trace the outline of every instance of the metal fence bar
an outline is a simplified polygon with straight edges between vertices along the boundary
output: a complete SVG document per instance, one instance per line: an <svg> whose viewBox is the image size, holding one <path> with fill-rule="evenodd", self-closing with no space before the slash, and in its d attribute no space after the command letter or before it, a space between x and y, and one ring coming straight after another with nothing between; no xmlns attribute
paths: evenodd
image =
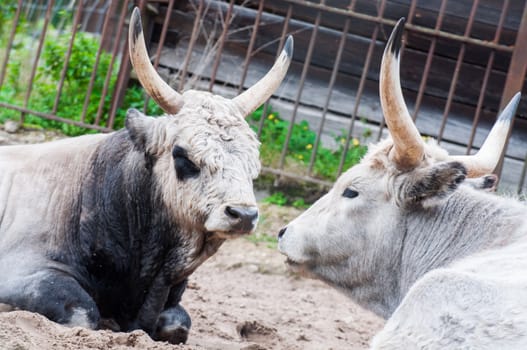
<svg viewBox="0 0 527 350"><path fill-rule="evenodd" d="M280 40L277 51L275 57L277 59L281 53L289 26L289 22L291 18L292 14L292 6L288 4L288 9L283 24ZM264 104L261 118L258 124L257 134L259 138L261 136L265 120L268 114L267 114L269 107L269 99Z"/></svg>
<svg viewBox="0 0 527 350"><path fill-rule="evenodd" d="M525 44L527 41L527 3L524 8L520 25L517 35L509 67L505 84L500 103L500 110L502 110L515 93L522 90L524 84L527 68L527 48ZM502 159L497 167L498 174L500 174L503 166L503 154ZM523 186L523 176L520 182L522 186L517 189L520 193ZM505 154L508 146L509 138L507 138L504 152ZM524 163L524 169L527 165L527 158ZM510 138L510 130L508 135Z"/></svg>
<svg viewBox="0 0 527 350"><path fill-rule="evenodd" d="M83 0L79 0L78 8L77 8L74 20L74 23L72 27L72 33L69 42L68 47L64 61L63 68L61 72L59 83L54 103L51 114L56 114L62 92L63 87L71 56L75 38L77 33L77 29L80 22L82 11L83 4Z"/></svg>
<svg viewBox="0 0 527 350"><path fill-rule="evenodd" d="M97 51L95 60L87 92L85 98L83 107L83 111L81 117L81 121L85 122L87 111L94 86L97 72L102 52L103 52L103 47L104 46L100 45ZM107 11L105 17L101 36L104 38L108 35L107 33L109 29L110 20L113 12L112 10L115 5L112 5L111 10ZM118 2L114 1L111 3L115 4Z"/></svg>
<svg viewBox="0 0 527 350"><path fill-rule="evenodd" d="M413 113L411 118L415 121L417 117L422 101L422 100L426 87L430 69L434 55L435 50L437 41L437 37L433 37L430 44L428 51L425 65L421 81L419 87ZM436 24L434 29L437 31L440 31L444 16L448 0L442 0Z"/></svg>
<svg viewBox="0 0 527 350"><path fill-rule="evenodd" d="M349 147L351 140L351 136L353 132L354 128L354 124L358 114L358 110L364 89L375 46L379 31L379 25L376 25L372 34L365 60L365 64L363 68L354 103L354 108L350 120L343 152L339 165L337 173L337 177L342 174ZM382 123L379 130L379 136L382 132ZM384 118L382 118L382 122L384 122Z"/></svg>
<svg viewBox="0 0 527 350"><path fill-rule="evenodd" d="M118 52L120 41L119 39L114 40L112 53L108 69L101 94L94 124L99 126L103 113L106 99L113 71L113 66ZM114 38L121 38L124 26L125 19L128 14L128 4L129 0L124 0L121 11L120 17L117 28L117 32Z"/></svg>
<svg viewBox="0 0 527 350"><path fill-rule="evenodd" d="M445 107L439 132L437 138L438 143L440 143L442 139L448 116L453 100L454 95L459 77L461 67L465 53L466 47L466 43L462 41L461 46L460 51L459 51L453 76L448 95L447 100ZM475 14L480 0L475 0L473 3L467 24L464 35L465 37L469 36L471 31L474 19Z"/></svg>
<svg viewBox="0 0 527 350"><path fill-rule="evenodd" d="M29 100L32 92L33 84L35 77L42 49L44 45L45 37L47 30L51 17L51 11L53 6L54 0L51 0L49 4L47 9L43 26L41 33L39 37L39 41L37 50L35 54L35 58L32 66L29 80L29 84L25 96L23 105L26 109L29 104ZM24 124L25 116L25 112L22 111L20 121Z"/></svg>
<svg viewBox="0 0 527 350"><path fill-rule="evenodd" d="M315 143L312 149L311 155L308 167L308 175L312 175L313 168L315 163L316 157L321 140L321 137L326 119L332 94L336 80L339 70L343 52L345 45L350 25L350 18L346 18L346 19L339 44L336 56L327 90L327 94L322 113L320 124L316 134Z"/></svg>
<svg viewBox="0 0 527 350"><path fill-rule="evenodd" d="M412 31L434 37L435 36L467 44L472 44L511 53L514 49L510 46L487 42L464 35L463 36L447 32L440 31L438 32L429 28L411 24L406 24L405 28ZM390 27L394 27L397 21L381 17L373 16L349 10L328 6L318 3L301 0L284 0L284 1L299 5L316 9L322 11L340 14L378 24L389 25Z"/></svg>
<svg viewBox="0 0 527 350"><path fill-rule="evenodd" d="M190 40L189 43L187 54L185 57L180 74L180 80L179 84L178 91L183 91L186 79L188 68L190 61L193 48L198 37L199 30L201 17L203 13L204 7L204 0L200 0L199 3Z"/></svg>
<svg viewBox="0 0 527 350"><path fill-rule="evenodd" d="M500 110L504 108L517 91L521 91L524 83L527 66L527 5L526 3L514 46L505 84L505 85L500 103Z"/></svg>
<svg viewBox="0 0 527 350"><path fill-rule="evenodd" d="M223 25L222 32L219 39L218 48L215 59L213 65L210 82L208 90L211 92L213 91L213 87L216 79L216 75L220 64L223 50L227 36L232 14L234 6L234 0L230 0L229 5L225 19Z"/></svg>
<svg viewBox="0 0 527 350"><path fill-rule="evenodd" d="M244 90L244 85L248 70L257 34L263 10L264 0L260 0L257 14L255 18L253 29L250 40L249 45L246 51L246 55L244 61L242 65L243 69L242 68L242 73L238 89L238 95Z"/></svg>
<svg viewBox="0 0 527 350"><path fill-rule="evenodd" d="M4 81L8 62L10 54L12 49L17 26L19 22L22 5L23 0L19 0L15 14L7 45L5 57L2 66L0 73L0 87L2 86Z"/></svg>
<svg viewBox="0 0 527 350"><path fill-rule="evenodd" d="M80 122L65 118L59 117L55 115L43 112L36 111L29 108L14 105L2 102L0 102L0 107L6 108L18 111L24 114L28 114L37 116L45 119L52 120L68 124L75 125L80 127L93 129L102 132L109 132L114 130L107 128L96 125L88 124Z"/></svg>
<svg viewBox="0 0 527 350"><path fill-rule="evenodd" d="M168 6L164 20L160 37L157 48L156 53L154 60L154 68L157 69L158 67L162 51L166 39L166 35L168 30L168 26L170 18L174 4L174 0L168 0ZM147 114L147 109L150 98L148 95L145 99L143 107L143 112Z"/></svg>
<svg viewBox="0 0 527 350"><path fill-rule="evenodd" d="M487 89L488 82L490 75L491 70L494 63L495 52L493 49L490 54L487 63L479 96L473 121L471 133L467 145L467 154L470 154L473 144L476 132L477 125L478 125L485 96L485 92ZM507 12L509 0L504 0L500 17L496 31L493 41L498 42L500 37Z"/></svg>
<svg viewBox="0 0 527 350"><path fill-rule="evenodd" d="M110 109L108 118L107 127L113 127L118 107L119 107L124 96L126 86L129 80L131 67L130 68L130 63L128 51L128 35L124 35L124 44L122 48L121 54L121 58L118 75L117 81L112 96ZM139 0L138 8L142 12L145 7L147 3L147 0ZM137 0L133 2L137 4Z"/></svg>
<svg viewBox="0 0 527 350"><path fill-rule="evenodd" d="M302 94L307 74L311 60L321 19L321 13L322 12L318 11L311 37L310 42L304 63L303 69L301 75L298 91L296 96L292 114L286 138L281 154L279 164L279 168L282 170L285 164L285 160L291 137L293 128L296 118L298 110L299 104Z"/></svg>

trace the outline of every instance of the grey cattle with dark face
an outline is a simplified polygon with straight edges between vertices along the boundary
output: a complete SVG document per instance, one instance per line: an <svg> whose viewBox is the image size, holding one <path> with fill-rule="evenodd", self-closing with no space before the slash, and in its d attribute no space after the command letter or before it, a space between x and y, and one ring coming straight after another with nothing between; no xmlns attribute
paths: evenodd
<svg viewBox="0 0 527 350"><path fill-rule="evenodd" d="M391 137L371 147L363 160L340 177L329 192L279 232L279 250L288 257L287 262L294 270L322 280L344 292L361 305L387 319L386 327L372 340L373 349L525 349L527 342L527 208L516 200L497 196L481 189L493 186L495 176L480 177L493 171L503 147L520 95L516 95L502 113L479 152L473 156L450 156L440 146L423 142L404 103L399 80L399 50L404 21L400 20L392 34L384 53L381 71L380 91L382 106Z"/></svg>
<svg viewBox="0 0 527 350"><path fill-rule="evenodd" d="M273 93L285 76L292 54L292 38L288 39L281 55L268 73L251 88L233 99L227 99L207 92L191 91L179 94L162 81L151 65L146 52L139 12L136 8L132 15L130 29L130 56L139 78L146 90L168 114L157 118L146 117L135 109L128 112L125 128L115 133L85 136L37 145L0 147L0 303L40 313L59 323L96 328L106 324L120 330L144 329L154 338L177 343L186 340L190 322L189 316L179 304L188 277L202 262L215 253L224 240L253 232L258 216L252 183L260 168L257 138L244 119Z"/></svg>

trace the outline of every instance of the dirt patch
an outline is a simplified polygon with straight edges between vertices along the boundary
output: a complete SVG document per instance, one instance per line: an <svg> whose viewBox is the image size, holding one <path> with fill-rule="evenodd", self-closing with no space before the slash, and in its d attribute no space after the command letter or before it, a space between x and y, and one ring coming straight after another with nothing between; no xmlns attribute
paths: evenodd
<svg viewBox="0 0 527 350"><path fill-rule="evenodd" d="M383 326L383 321L359 307L346 297L321 282L302 278L288 272L284 264L284 258L276 251L275 244L267 238L275 235L281 227L302 211L295 209L261 204L262 215L257 234L252 239L242 238L226 242L217 253L201 266L190 278L189 286L183 297L182 304L191 315L193 323L187 345L177 346L151 340L144 332L116 333L109 331L93 331L81 328L68 328L54 323L39 315L23 311L9 311L0 304L0 350L77 350L144 349L160 350L177 349L243 350L280 349L296 350L335 349L367 349L372 336ZM0 144L26 142L20 139L12 140L13 136L0 133ZM29 142L37 141L48 136L34 136ZM8 141L2 142L2 137L10 137Z"/></svg>
<svg viewBox="0 0 527 350"><path fill-rule="evenodd" d="M340 293L318 281L305 279L287 272L280 254L263 243L254 243L242 238L225 243L216 254L204 264L191 276L189 286L184 295L182 303L192 317L193 322L187 346L176 346L161 342L154 342L142 330L129 333L114 333L110 331L93 331L81 328L67 328L52 322L39 315L23 311L16 311L0 313L0 349L18 350L115 349L207 349L212 350L309 349L367 349L372 336L382 327L383 321L362 309Z"/></svg>

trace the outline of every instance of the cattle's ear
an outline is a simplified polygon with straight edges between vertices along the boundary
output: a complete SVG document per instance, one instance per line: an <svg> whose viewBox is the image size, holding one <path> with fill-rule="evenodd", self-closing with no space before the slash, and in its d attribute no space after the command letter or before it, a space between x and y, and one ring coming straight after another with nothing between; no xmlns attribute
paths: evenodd
<svg viewBox="0 0 527 350"><path fill-rule="evenodd" d="M137 149L144 152L146 150L148 142L152 133L154 118L145 115L136 109L131 108L127 112L125 126L129 134L132 141Z"/></svg>
<svg viewBox="0 0 527 350"><path fill-rule="evenodd" d="M481 190L491 192L495 192L498 182L498 176L493 174L489 174L481 177L468 179L464 183L478 190Z"/></svg>
<svg viewBox="0 0 527 350"><path fill-rule="evenodd" d="M402 188L403 192L404 204L408 206L419 204L423 206L428 207L436 205L453 193L466 178L467 171L463 164L459 162L443 162L421 169L417 169L410 173L404 180Z"/></svg>

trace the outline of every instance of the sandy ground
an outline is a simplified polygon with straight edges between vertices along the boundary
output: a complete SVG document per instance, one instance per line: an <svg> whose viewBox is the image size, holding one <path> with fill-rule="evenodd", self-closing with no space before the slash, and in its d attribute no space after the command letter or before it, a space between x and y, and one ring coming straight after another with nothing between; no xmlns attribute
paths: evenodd
<svg viewBox="0 0 527 350"><path fill-rule="evenodd" d="M283 225L300 213L297 209L262 204L261 209L261 218L257 234L251 238L241 238L225 243L215 255L199 268L190 278L189 286L184 295L182 304L192 317L193 323L187 344L178 346L152 341L142 330L129 333L114 333L110 331L94 331L81 328L67 328L52 322L39 315L23 311L0 312L0 350L8 350L133 349L219 349L223 350L298 349L367 349L372 336L382 327L383 321L355 305L351 300L318 281L306 279L288 272L283 262L284 258L276 250L275 244L268 242L263 233L274 236ZM0 133L0 144L11 143L8 135ZM32 139L24 142L36 142Z"/></svg>

